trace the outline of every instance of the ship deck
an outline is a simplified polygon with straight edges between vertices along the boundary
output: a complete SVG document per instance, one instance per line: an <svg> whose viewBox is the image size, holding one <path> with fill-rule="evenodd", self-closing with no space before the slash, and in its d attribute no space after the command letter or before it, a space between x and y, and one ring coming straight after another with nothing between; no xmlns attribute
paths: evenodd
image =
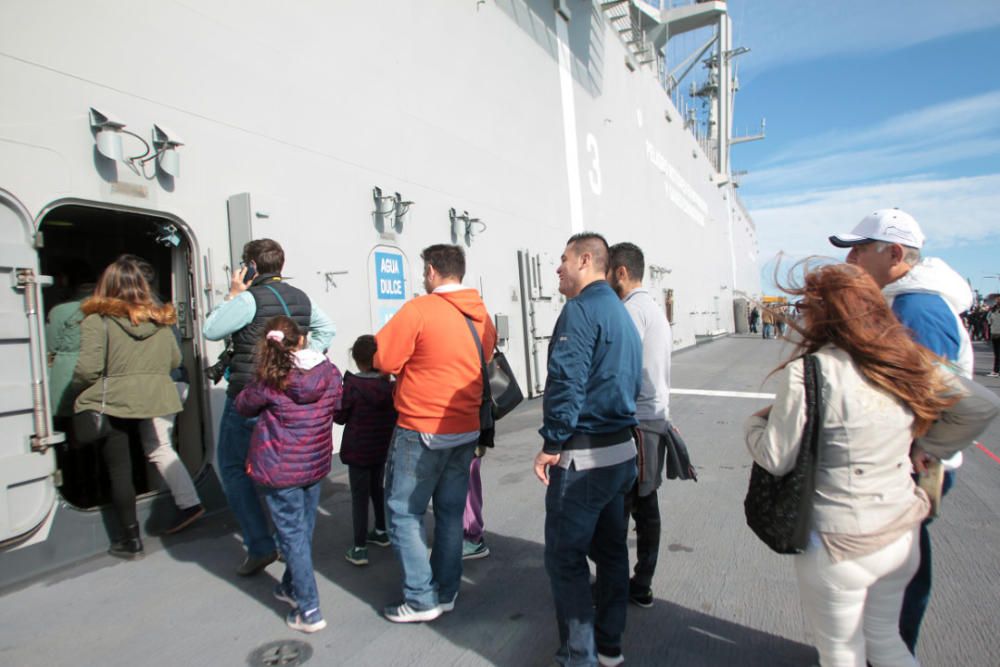
<svg viewBox="0 0 1000 667"><path fill-rule="evenodd" d="M491 557L467 562L456 610L429 624L395 625L380 618L381 608L400 599L400 571L391 549L370 548L371 565L359 569L342 558L351 540L350 496L345 471L338 466L325 486L314 541L316 573L327 629L311 636L288 631L281 618L287 607L270 596L283 567L277 562L256 578L242 579L232 574L243 553L229 513L208 517L177 537L147 540L147 556L139 562L123 562L103 555L0 592L0 665L238 665L281 664L262 660L262 649L276 642L303 642L284 645L285 655L297 648L307 664L396 665L548 665L558 642L551 596L543 565L543 488L533 476L530 462L537 451L541 401L528 401L501 423L498 447L485 458L483 469L487 537ZM791 559L770 553L744 526L742 503L750 462L741 438L744 417L767 403L767 399L679 392L671 398L674 423L682 430L699 473L699 482L666 481L660 493L663 533L652 609L629 608L624 650L629 665L814 665L816 656L803 625ZM955 487L945 501L942 517L933 525L935 589L918 650L924 665L1000 665L996 603L1000 596L999 462L975 446L968 450ZM673 384L677 389L722 392L768 392L764 378L787 350L784 343L747 336L733 336L683 351L674 357ZM978 343L978 380L1000 391L1000 381L983 377L990 354ZM994 453L1000 452L1000 424L994 424L980 441Z"/></svg>

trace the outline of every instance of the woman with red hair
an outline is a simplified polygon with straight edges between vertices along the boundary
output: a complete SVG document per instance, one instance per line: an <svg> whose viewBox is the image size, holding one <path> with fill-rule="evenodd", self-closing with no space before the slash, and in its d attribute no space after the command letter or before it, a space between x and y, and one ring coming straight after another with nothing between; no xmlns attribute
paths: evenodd
<svg viewBox="0 0 1000 667"><path fill-rule="evenodd" d="M969 444L997 414L1000 403L992 393L952 374L942 360L914 342L889 308L876 283L860 267L840 263L805 272L803 286L785 290L798 298L799 320L788 324L800 334L795 353L777 372L778 387L774 404L750 416L745 428L746 444L755 462L778 477L794 469L806 418L803 356L813 354L820 366L822 402L820 406L821 433L818 450L810 545L794 558L803 609L823 666L917 666L899 634L898 621L905 587L919 564L918 528L931 509L928 497L911 479L911 452L917 471L922 471L928 457L945 458Z"/></svg>

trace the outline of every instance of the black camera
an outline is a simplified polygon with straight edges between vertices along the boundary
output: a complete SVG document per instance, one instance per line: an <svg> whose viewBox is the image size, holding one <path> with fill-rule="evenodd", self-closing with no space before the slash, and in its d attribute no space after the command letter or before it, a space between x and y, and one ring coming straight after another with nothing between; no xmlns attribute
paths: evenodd
<svg viewBox="0 0 1000 667"><path fill-rule="evenodd" d="M205 369L206 376L216 385L225 377L231 363L234 353L234 348L231 340L227 339L227 343L226 347L217 359L215 363Z"/></svg>

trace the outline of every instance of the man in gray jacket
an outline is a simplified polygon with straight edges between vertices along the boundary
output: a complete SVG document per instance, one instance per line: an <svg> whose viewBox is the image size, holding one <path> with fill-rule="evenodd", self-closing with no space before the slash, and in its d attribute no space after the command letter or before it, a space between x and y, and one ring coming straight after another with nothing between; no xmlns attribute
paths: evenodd
<svg viewBox="0 0 1000 667"><path fill-rule="evenodd" d="M636 404L636 417L639 422L638 479L626 498L626 511L635 519L637 540L637 560L629 587L629 600L638 606L648 608L654 603L651 585L657 562L661 527L657 490L662 482L667 438L670 430L669 393L672 344L672 332L664 311L656 303L642 284L645 265L642 250L632 243L618 243L610 248L608 282L622 300L638 331L642 344L642 385Z"/></svg>

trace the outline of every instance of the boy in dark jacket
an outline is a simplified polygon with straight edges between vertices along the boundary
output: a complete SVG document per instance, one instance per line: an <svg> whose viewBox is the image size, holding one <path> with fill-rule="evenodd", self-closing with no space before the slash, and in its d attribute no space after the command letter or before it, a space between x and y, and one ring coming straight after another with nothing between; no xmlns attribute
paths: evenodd
<svg viewBox="0 0 1000 667"><path fill-rule="evenodd" d="M341 461L348 466L352 501L354 544L344 557L353 564L361 566L368 564L367 542L385 547L390 545L385 522L383 479L385 463L397 415L393 405L393 384L387 377L373 368L373 359L376 349L375 337L362 334L352 346L352 356L360 372L356 375L348 372L344 380L344 393L340 408L334 412L334 421L345 426L340 453ZM374 530L368 532L368 509L369 497L374 508L375 520Z"/></svg>

